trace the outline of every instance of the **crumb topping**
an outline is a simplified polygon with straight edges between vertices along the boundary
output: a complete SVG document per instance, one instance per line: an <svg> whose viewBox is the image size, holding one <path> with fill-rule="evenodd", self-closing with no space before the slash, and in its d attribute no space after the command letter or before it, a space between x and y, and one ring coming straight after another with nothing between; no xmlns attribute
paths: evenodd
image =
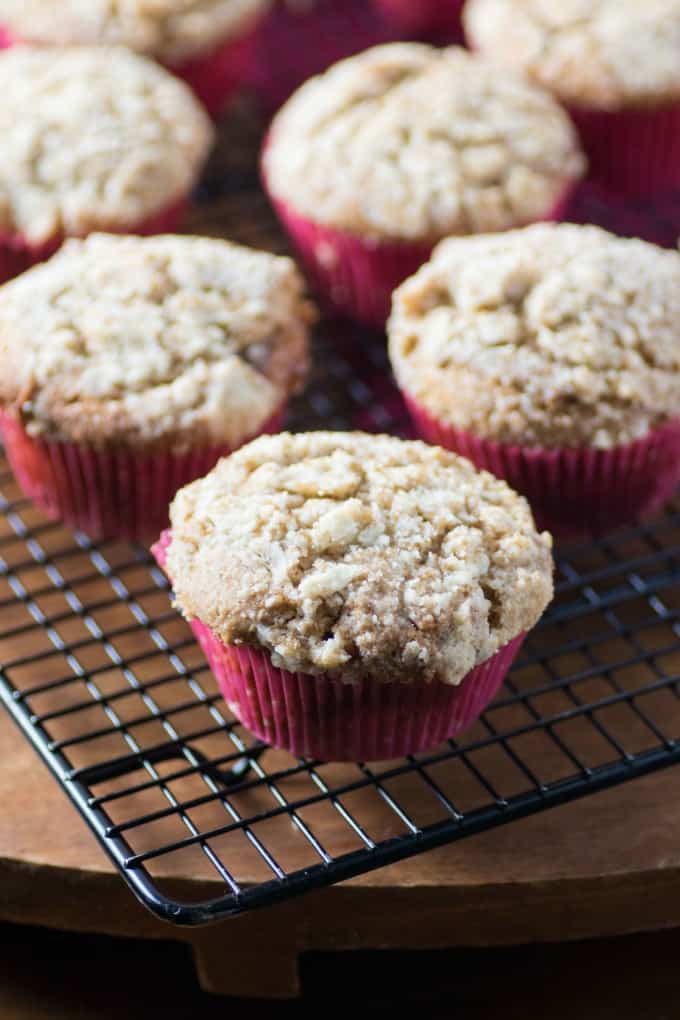
<svg viewBox="0 0 680 1020"><path fill-rule="evenodd" d="M585 169L571 121L548 94L456 47L441 49L413 43L379 46L342 62L305 84L275 117L263 160L268 185L276 197L292 204L296 210L322 224L382 240L438 240L447 235L505 229L544 217Z"/></svg>
<svg viewBox="0 0 680 1020"><path fill-rule="evenodd" d="M464 22L469 41L481 53L527 75L533 82L549 89L561 99L576 106L612 109L628 106L676 102L680 96L680 0L557 0L469 0L464 11Z"/></svg>
<svg viewBox="0 0 680 1020"><path fill-rule="evenodd" d="M178 606L187 618L200 618L227 644L251 644L269 651L275 665L294 671L333 673L349 681L366 675L384 681L441 681L457 685L471 669L536 622L552 596L551 538L536 532L527 502L488 473L478 473L466 459L422 443L359 433L312 433L259 438L219 464L209 475L180 491L171 507L172 537L167 563Z"/></svg>
<svg viewBox="0 0 680 1020"><path fill-rule="evenodd" d="M400 386L443 421L487 438L544 446L593 446L605 448L633 440L680 414L680 255L641 241L617 238L596 227L542 224L503 234L445 241L435 250L432 260L396 291L388 330L391 360Z"/></svg>
<svg viewBox="0 0 680 1020"><path fill-rule="evenodd" d="M0 166L0 233L20 234L37 245L59 234L78 235L97 229L132 227L182 198L192 187L212 144L213 132L209 120L188 87L153 62L121 49L47 49L19 46L0 53L0 135L3 139Z"/></svg>
<svg viewBox="0 0 680 1020"><path fill-rule="evenodd" d="M20 413L31 429L78 441L114 441L181 446L209 443L237 445L260 429L290 394L300 388L307 372L308 328L312 315L301 276L290 259L254 251L221 240L174 236L146 238L94 235L83 241L69 240L55 257L0 288L0 403Z"/></svg>
<svg viewBox="0 0 680 1020"><path fill-rule="evenodd" d="M156 57L170 64L187 60L216 45L249 29L269 6L270 0L0 0L0 19L15 35L27 41L52 45L122 45L134 51Z"/></svg>

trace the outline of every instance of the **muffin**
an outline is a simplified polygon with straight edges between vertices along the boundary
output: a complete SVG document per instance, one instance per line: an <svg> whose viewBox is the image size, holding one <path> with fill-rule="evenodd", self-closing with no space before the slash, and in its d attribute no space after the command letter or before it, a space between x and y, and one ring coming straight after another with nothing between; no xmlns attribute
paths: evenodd
<svg viewBox="0 0 680 1020"><path fill-rule="evenodd" d="M119 45L159 61L190 85L212 114L220 112L247 70L257 29L269 6L270 0L128 0L123 3L113 3L109 0L0 0L0 45L11 45L17 41L53 46L76 46Z"/></svg>
<svg viewBox="0 0 680 1020"><path fill-rule="evenodd" d="M304 296L302 279L292 261L207 238L164 236L147 238L94 235L84 241L69 240L55 257L0 288L0 427L11 466L24 493L49 514L94 536L153 537L168 523L168 505L178 488L211 469L219 458L260 433L278 428L288 396L301 388L307 371L310 306Z"/></svg>
<svg viewBox="0 0 680 1020"><path fill-rule="evenodd" d="M152 62L121 49L79 49L52 51L26 46L0 52L0 132L3 142L0 164L0 283L53 254L66 236L83 235L99 230L143 234L158 233L176 228L212 143L213 131L204 111L185 86Z"/></svg>
<svg viewBox="0 0 680 1020"><path fill-rule="evenodd" d="M388 436L325 432L260 438L219 463L209 475L178 492L171 509L171 529L153 551L173 582L176 605L191 623L231 710L257 737L297 755L332 760L383 760L432 747L469 724L495 695L527 632L536 622L552 596L551 536L537 534L527 503L504 484L450 452Z"/></svg>
<svg viewBox="0 0 680 1020"><path fill-rule="evenodd" d="M388 328L390 359L420 436L466 455L477 465L492 471L528 497L541 524L560 534L597 533L655 512L673 493L680 479L680 255L637 240L621 239L595 227L545 224L497 235L444 241L435 251L431 261L397 291Z"/></svg>
<svg viewBox="0 0 680 1020"><path fill-rule="evenodd" d="M392 290L427 259L435 243L446 236L501 230L558 215L584 166L570 120L548 95L456 47L441 50L420 43L380 46L345 61L304 85L275 117L263 155L263 176L268 192L313 281L333 309L376 327L385 326Z"/></svg>
<svg viewBox="0 0 680 1020"><path fill-rule="evenodd" d="M672 189L680 185L680 162L676 157L680 139L680 0L600 0L596 4L585 0L560 0L559 4L542 0L469 0L464 11L464 24L469 43L482 54L526 75L532 82L550 90L569 109L579 129L594 180L607 189L625 196L637 196Z"/></svg>
<svg viewBox="0 0 680 1020"><path fill-rule="evenodd" d="M460 17L465 0L376 0L377 8L403 32L416 35L424 35L435 34L439 32L454 33L460 29Z"/></svg>

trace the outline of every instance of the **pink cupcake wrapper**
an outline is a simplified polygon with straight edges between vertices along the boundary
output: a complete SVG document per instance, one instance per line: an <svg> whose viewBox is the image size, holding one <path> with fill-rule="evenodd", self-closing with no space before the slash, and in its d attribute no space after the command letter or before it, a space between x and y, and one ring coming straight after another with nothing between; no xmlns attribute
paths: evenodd
<svg viewBox="0 0 680 1020"><path fill-rule="evenodd" d="M257 37L261 26L261 20L255 26L251 26L247 33L223 43L209 53L180 64L167 65L169 70L188 84L204 105L211 116L216 118L223 112L228 102L244 79L254 58Z"/></svg>
<svg viewBox="0 0 680 1020"><path fill-rule="evenodd" d="M393 26L378 14L370 0L313 0L307 3L295 3L290 0L276 0L258 36L255 55L247 76L246 86L255 93L264 112L273 113L308 79L323 72L338 61L376 45L393 41L396 34Z"/></svg>
<svg viewBox="0 0 680 1020"><path fill-rule="evenodd" d="M270 193L269 197L300 258L311 284L331 313L347 316L375 329L383 329L390 312L393 291L404 281L416 272L430 258L434 244L369 242L357 236L321 225L297 213L290 205ZM544 218L547 222L562 219L575 185L570 184L553 209Z"/></svg>
<svg viewBox="0 0 680 1020"><path fill-rule="evenodd" d="M680 418L654 430L639 440L610 449L525 447L483 439L463 430L456 429L433 416L408 395L403 394L418 434L427 441L464 455L478 467L506 480L512 488L525 495L531 504L538 525L551 531L557 536L599 535L618 527L653 515L672 497L680 482Z"/></svg>
<svg viewBox="0 0 680 1020"><path fill-rule="evenodd" d="M432 244L386 243L370 244L358 237L320 225L295 213L287 203L271 198L274 207L299 256L311 285L332 314L346 315L368 326L383 329L390 311L392 293L404 280L415 273L429 258L433 248Z"/></svg>
<svg viewBox="0 0 680 1020"><path fill-rule="evenodd" d="M0 283L4 283L35 265L51 257L59 248L65 239L61 234L39 245L34 244L19 234L4 234L0 233ZM165 233L173 233L179 228L188 208L188 197L184 196L165 208L136 224L123 225L119 228L108 227L108 232L148 236Z"/></svg>
<svg viewBox="0 0 680 1020"><path fill-rule="evenodd" d="M184 453L141 453L114 447L94 447L30 436L19 420L7 412L0 412L0 431L11 468L22 491L52 519L59 520L96 538L115 537L136 540L153 537L168 524L168 505L180 488L210 471L220 458L233 451L227 444L201 447ZM261 431L274 433L280 429L284 414L281 408Z"/></svg>
<svg viewBox="0 0 680 1020"><path fill-rule="evenodd" d="M378 8L404 32L419 34L435 33L439 31L456 32L460 27L460 18L465 0L376 0Z"/></svg>
<svg viewBox="0 0 680 1020"><path fill-rule="evenodd" d="M658 109L646 109L611 112L571 108L569 112L579 132L583 147L589 160L590 176L600 187L616 195L631 198L668 192L680 186L680 104Z"/></svg>
<svg viewBox="0 0 680 1020"><path fill-rule="evenodd" d="M227 646L205 625L195 619L190 626L204 653L230 710L256 737L275 747L284 749L297 756L332 761L367 761L386 760L424 751L459 733L477 719L496 695L520 649L525 635L519 635L483 664L473 669L457 687L441 683L379 683L367 678L348 684L332 676L294 673L273 666L268 653L245 646ZM167 549L171 541L171 532L165 532L151 551L165 570Z"/></svg>

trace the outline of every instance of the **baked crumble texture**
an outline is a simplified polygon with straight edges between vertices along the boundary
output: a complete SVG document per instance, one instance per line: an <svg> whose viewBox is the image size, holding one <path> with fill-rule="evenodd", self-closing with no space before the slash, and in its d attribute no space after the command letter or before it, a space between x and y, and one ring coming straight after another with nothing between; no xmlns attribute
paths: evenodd
<svg viewBox="0 0 680 1020"><path fill-rule="evenodd" d="M197 56L219 44L248 30L269 7L271 0L0 0L0 20L17 36L33 42L52 45L119 45L170 63L180 63Z"/></svg>
<svg viewBox="0 0 680 1020"><path fill-rule="evenodd" d="M586 446L609 448L645 436L650 430L680 416L680 254L637 240L619 238L593 226L541 224L503 234L447 240L437 247L430 262L396 291L388 329L390 356L399 385L433 415L451 426L502 442L551 447Z"/></svg>
<svg viewBox="0 0 680 1020"><path fill-rule="evenodd" d="M118 48L51 49L20 46L0 52L0 134L3 143L0 164L0 234L17 234L36 246L61 235L83 235L97 229L130 229L182 199L191 191L213 142L213 130L206 113L185 84L148 59Z"/></svg>
<svg viewBox="0 0 680 1020"><path fill-rule="evenodd" d="M531 81L548 89L570 105L613 111L630 106L665 105L680 101L680 2L676 0L502 0L468 0L463 15L467 39L482 54L526 75Z"/></svg>
<svg viewBox="0 0 680 1020"><path fill-rule="evenodd" d="M490 474L477 472L469 461L428 444L360 433L312 433L259 438L219 463L210 474L180 491L171 507L172 539L167 563L179 608L188 619L199 618L226 644L249 644L269 652L274 666L312 674L329 673L349 682L364 676L387 682L440 681L457 685L469 671L537 621L552 596L551 538L536 532L527 502Z"/></svg>
<svg viewBox="0 0 680 1020"><path fill-rule="evenodd" d="M292 260L213 239L172 235L147 238L93 235L84 241L69 240L53 258L0 288L0 405L21 416L30 432L71 441L182 449L213 443L235 446L258 432L288 396L302 388L308 365L308 334L314 311L305 297L303 280Z"/></svg>
<svg viewBox="0 0 680 1020"><path fill-rule="evenodd" d="M505 229L547 216L585 166L570 119L547 93L457 47L440 49L412 42L377 47L344 61L303 85L275 117L263 161L269 190L297 212L323 225L378 240L435 241L447 235Z"/></svg>

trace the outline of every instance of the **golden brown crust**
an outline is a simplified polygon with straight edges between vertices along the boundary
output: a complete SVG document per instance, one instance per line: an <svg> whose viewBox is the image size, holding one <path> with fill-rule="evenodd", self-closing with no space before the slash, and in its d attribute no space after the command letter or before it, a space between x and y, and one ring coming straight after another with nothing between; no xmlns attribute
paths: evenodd
<svg viewBox="0 0 680 1020"><path fill-rule="evenodd" d="M140 447L184 448L207 443L237 445L258 432L289 395L302 387L308 365L308 331L313 312L305 297L303 280L292 260L246 249L221 240L174 236L146 238L93 235L85 241L68 241L56 257L0 288L0 404L20 415L31 430L79 442L111 442Z"/></svg>
<svg viewBox="0 0 680 1020"><path fill-rule="evenodd" d="M527 503L503 483L451 453L421 443L359 433L310 433L262 437L220 463L208 476L180 491L171 507L172 539L167 563L179 609L189 618L200 618L227 644L251 644L269 652L275 665L294 671L334 674L348 681L363 677L402 682L439 680L457 685L472 668L536 622L552 596L551 537L536 532Z"/></svg>
<svg viewBox="0 0 680 1020"><path fill-rule="evenodd" d="M526 75L534 83L548 89L563 101L576 106L613 110L634 106L667 105L680 100L680 2L676 0L503 0L469 0L463 14L468 41L482 54Z"/></svg>
<svg viewBox="0 0 680 1020"><path fill-rule="evenodd" d="M435 416L452 425L489 439L550 447L585 445L606 448L636 439L680 414L680 255L637 240L620 239L594 227L546 224L504 234L445 241L435 250L432 260L396 291L388 330L391 361L400 386Z"/></svg>
<svg viewBox="0 0 680 1020"><path fill-rule="evenodd" d="M122 49L89 48L58 50L21 46L0 53L0 136L3 142L0 163L0 233L18 234L36 246L61 235L82 235L97 229L134 229L143 221L185 198L193 187L212 144L213 130L206 113L185 84L151 61Z"/></svg>
<svg viewBox="0 0 680 1020"><path fill-rule="evenodd" d="M249 31L270 4L270 0L0 0L0 21L19 37L30 42L52 45L119 45L170 63L178 63L200 55L220 43Z"/></svg>
<svg viewBox="0 0 680 1020"><path fill-rule="evenodd" d="M298 212L322 224L378 240L436 241L447 235L505 229L545 217L585 167L570 120L548 94L454 46L443 50L423 45L403 43L377 47L345 61L304 85L275 118L263 162L269 189Z"/></svg>

